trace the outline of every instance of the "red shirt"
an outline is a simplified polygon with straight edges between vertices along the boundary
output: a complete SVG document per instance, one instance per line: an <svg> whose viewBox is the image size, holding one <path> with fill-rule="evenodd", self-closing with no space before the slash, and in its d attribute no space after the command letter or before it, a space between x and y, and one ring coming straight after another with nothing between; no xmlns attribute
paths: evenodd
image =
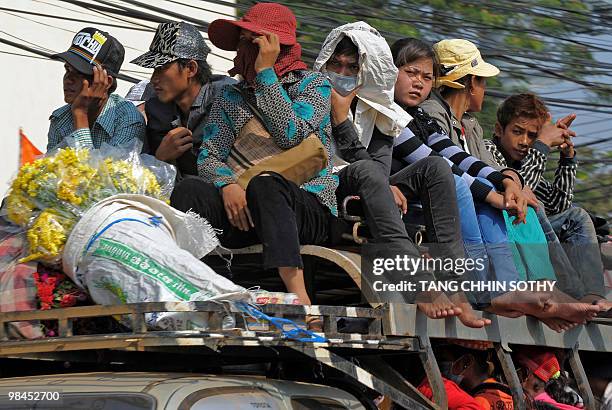
<svg viewBox="0 0 612 410"><path fill-rule="evenodd" d="M482 406L478 401L463 390L454 382L446 378L442 377L447 397L448 405L448 410L490 410ZM432 400L433 394L432 390L427 379L424 379L422 383L418 386L418 390L429 399Z"/></svg>

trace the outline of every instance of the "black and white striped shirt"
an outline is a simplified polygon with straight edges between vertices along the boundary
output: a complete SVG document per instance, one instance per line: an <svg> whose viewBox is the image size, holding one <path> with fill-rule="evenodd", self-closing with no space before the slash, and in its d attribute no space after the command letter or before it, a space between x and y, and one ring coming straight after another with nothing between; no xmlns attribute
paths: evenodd
<svg viewBox="0 0 612 410"><path fill-rule="evenodd" d="M547 145L537 140L529 150L527 156L519 163L507 161L496 139L492 140L485 140L485 145L488 151L492 154L499 166L510 166L520 171L525 181L525 185L530 187L533 191L538 199L544 204L545 210L548 215L553 215L567 210L572 204L577 167L576 158L569 158L561 157L556 170L554 180L552 183L548 181L543 177L546 167L548 156L550 149Z"/></svg>
<svg viewBox="0 0 612 410"><path fill-rule="evenodd" d="M401 162L403 166L410 164L429 156L443 156L451 167L454 174L461 177L469 186L473 196L478 201L484 201L492 188L475 177L486 178L499 191L503 191L503 181L506 177L503 174L482 161L469 154L455 144L441 129L434 119L424 112L419 106L407 112L414 118L394 141L393 157L395 161ZM392 171L397 173L397 168Z"/></svg>

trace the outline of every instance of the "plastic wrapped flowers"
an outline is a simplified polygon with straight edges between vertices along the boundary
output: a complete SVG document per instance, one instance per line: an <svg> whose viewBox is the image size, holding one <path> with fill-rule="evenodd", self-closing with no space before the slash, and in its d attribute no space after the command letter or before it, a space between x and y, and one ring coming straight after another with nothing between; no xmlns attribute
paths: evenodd
<svg viewBox="0 0 612 410"><path fill-rule="evenodd" d="M172 190L176 172L171 165L161 162L150 156L135 154L141 150L138 145L124 148L105 146L98 150L69 147L58 149L31 163L22 166L12 183L8 196L5 201L3 212L11 222L23 228L26 232L28 247L26 256L19 262L37 261L55 263L60 261L63 249L71 230L85 212L96 203L108 197L121 193L140 194L167 201Z"/></svg>

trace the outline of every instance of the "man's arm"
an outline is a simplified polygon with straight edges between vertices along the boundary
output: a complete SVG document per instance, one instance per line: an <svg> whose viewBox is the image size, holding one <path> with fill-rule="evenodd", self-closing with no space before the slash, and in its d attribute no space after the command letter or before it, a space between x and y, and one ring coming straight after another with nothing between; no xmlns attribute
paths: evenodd
<svg viewBox="0 0 612 410"><path fill-rule="evenodd" d="M463 171L474 177L479 177L484 178L491 182L501 192L504 188L504 181L506 177L500 172L488 165L488 164L469 154L453 143L447 135L438 133L433 133L428 138L428 145L434 150L450 160Z"/></svg>
<svg viewBox="0 0 612 410"><path fill-rule="evenodd" d="M89 126L102 111L109 98L109 90L113 82L112 76L111 78L105 69L98 65L93 67L93 78L92 83L85 79L82 80L82 86L80 91L76 98L71 103L71 109L74 131L69 135L75 139L77 146L88 148L94 148L91 132Z"/></svg>
<svg viewBox="0 0 612 410"><path fill-rule="evenodd" d="M332 134L338 150L337 154L344 160L350 163L360 160L371 160L372 158L365 147L361 143L358 133L353 124L349 119L347 119L336 126L332 126Z"/></svg>
<svg viewBox="0 0 612 410"><path fill-rule="evenodd" d="M48 135L47 151L51 150L59 146L62 141L66 138L73 138L78 146L81 147L93 149L94 147L89 128L80 128L72 127L73 131L66 135L65 135L72 125L71 120L72 118L70 112L67 115L63 114L56 116L52 115L50 119L50 125Z"/></svg>
<svg viewBox="0 0 612 410"><path fill-rule="evenodd" d="M567 138L574 133L570 130L555 125L549 122L550 117L542 127L537 139L529 150L528 155L522 160L521 173L525 181L525 184L535 191L536 188L542 179L547 163L547 158L552 148L560 146L565 143Z"/></svg>
<svg viewBox="0 0 612 410"><path fill-rule="evenodd" d="M527 155L523 160L521 166L521 174L525 181L525 185L530 187L534 192L542 179L546 167L548 155L550 151L550 147L540 141L536 140L535 142L529 150Z"/></svg>
<svg viewBox="0 0 612 410"><path fill-rule="evenodd" d="M548 182L544 179L541 180L534 192L539 200L544 204L547 213L553 215L564 211L572 205L574 188L577 169L577 164L573 158L561 158L557 167L553 183Z"/></svg>
<svg viewBox="0 0 612 410"><path fill-rule="evenodd" d="M52 115L50 118L50 124L48 134L48 140L46 150L47 152L53 149L61 142L62 138L58 122L59 120Z"/></svg>

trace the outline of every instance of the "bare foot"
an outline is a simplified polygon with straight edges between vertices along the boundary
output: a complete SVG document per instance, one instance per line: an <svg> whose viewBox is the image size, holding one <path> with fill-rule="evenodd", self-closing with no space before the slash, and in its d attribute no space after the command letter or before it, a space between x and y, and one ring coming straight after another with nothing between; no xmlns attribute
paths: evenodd
<svg viewBox="0 0 612 410"><path fill-rule="evenodd" d="M571 322L581 324L594 318L600 310L599 306L579 302L575 299L555 288L552 292L531 292L521 291L509 292L492 300L492 307L497 307L503 310L512 310L522 312L540 319L558 318Z"/></svg>
<svg viewBox="0 0 612 410"><path fill-rule="evenodd" d="M552 294L548 292L527 292L516 291L506 293L495 298L491 302L491 306L486 310L494 313L510 317L517 317L524 314L535 316L539 318L550 309L552 302Z"/></svg>
<svg viewBox="0 0 612 410"><path fill-rule="evenodd" d="M569 330L577 326L578 324L563 319L557 318L544 318L540 320L546 325L553 330L559 333Z"/></svg>
<svg viewBox="0 0 612 410"><path fill-rule="evenodd" d="M577 302L571 303L564 302L558 303L556 301L551 304L551 308L546 313L546 314L539 317L540 319L547 318L557 318L564 319L571 322L579 324L583 324L597 316L597 314L600 310L599 306L590 304Z"/></svg>
<svg viewBox="0 0 612 410"><path fill-rule="evenodd" d="M473 328L481 328L491 324L491 320L477 316L467 298L463 292L459 292L452 295L450 299L457 307L461 308L462 312L458 316L459 319L465 326Z"/></svg>
<svg viewBox="0 0 612 410"><path fill-rule="evenodd" d="M612 311L612 302L598 295L589 294L582 298L580 302L593 304L600 307L600 312L604 314Z"/></svg>
<svg viewBox="0 0 612 410"><path fill-rule="evenodd" d="M541 316L540 318L554 317L564 319L571 322L583 324L597 316L601 309L600 305L594 305L590 303L583 303L566 294L557 288L553 290L553 303L545 316Z"/></svg>
<svg viewBox="0 0 612 410"><path fill-rule="evenodd" d="M308 330L315 332L323 332L323 322L322 317L318 316L307 315L305 319L305 323L307 327Z"/></svg>
<svg viewBox="0 0 612 410"><path fill-rule="evenodd" d="M609 301L605 299L600 299L595 302L595 305L600 307L600 311L603 312L608 312L612 310L612 301Z"/></svg>
<svg viewBox="0 0 612 410"><path fill-rule="evenodd" d="M417 308L423 312L428 318L437 319L460 315L462 313L462 309L454 305L443 292L437 292L432 291L428 292L422 292L418 295L416 300Z"/></svg>

